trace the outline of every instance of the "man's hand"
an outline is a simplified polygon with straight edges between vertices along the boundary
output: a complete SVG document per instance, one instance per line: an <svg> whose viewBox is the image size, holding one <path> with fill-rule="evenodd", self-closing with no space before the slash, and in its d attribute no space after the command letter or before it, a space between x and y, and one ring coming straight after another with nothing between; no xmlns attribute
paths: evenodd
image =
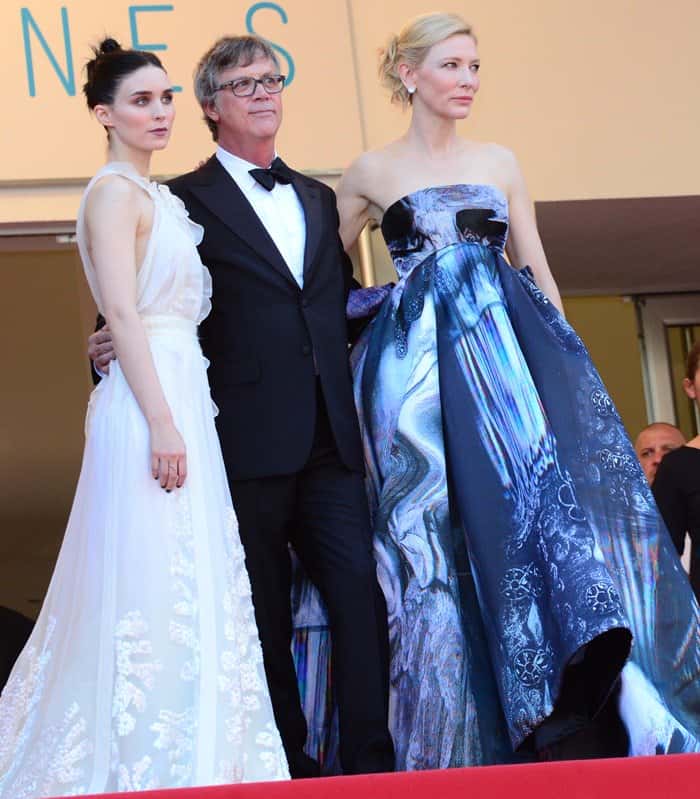
<svg viewBox="0 0 700 799"><path fill-rule="evenodd" d="M105 375L109 373L110 361L116 358L110 328L106 325L88 337L88 356L93 362L96 369L100 372Z"/></svg>

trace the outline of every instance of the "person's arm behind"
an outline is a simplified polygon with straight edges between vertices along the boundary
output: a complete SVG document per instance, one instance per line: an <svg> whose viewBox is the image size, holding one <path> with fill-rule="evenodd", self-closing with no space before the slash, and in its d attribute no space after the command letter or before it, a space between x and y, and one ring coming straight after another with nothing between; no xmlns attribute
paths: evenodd
<svg viewBox="0 0 700 799"><path fill-rule="evenodd" d="M96 319L94 332L88 338L88 348L87 352L90 362L91 376L94 385L97 385L103 377L109 373L110 361L115 358L113 344L111 334L104 318L102 314L98 313Z"/></svg>
<svg viewBox="0 0 700 799"><path fill-rule="evenodd" d="M105 318L111 332L115 353L123 373L148 423L151 448L151 473L167 491L183 485L186 475L186 459L184 443L174 424L169 407L156 372L146 334L136 308L137 286L137 267L135 259L135 245L140 223L153 214L152 201L139 188L117 176L100 180L92 190L86 203L85 216L91 259L94 265Z"/></svg>

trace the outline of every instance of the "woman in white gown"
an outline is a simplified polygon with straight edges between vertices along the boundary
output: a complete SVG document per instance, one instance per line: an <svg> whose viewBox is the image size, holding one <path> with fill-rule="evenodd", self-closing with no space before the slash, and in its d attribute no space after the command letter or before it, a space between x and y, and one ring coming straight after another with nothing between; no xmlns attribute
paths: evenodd
<svg viewBox="0 0 700 799"><path fill-rule="evenodd" d="M87 412L85 450L78 486L59 558L37 623L0 699L0 798L15 799L287 778L288 772L267 689L244 558L213 419L214 413L196 329L209 310L210 279L195 250L203 229L191 222L180 200L147 178L152 152L166 146L174 114L170 82L155 54L124 49L108 38L89 64L85 91L89 106L109 134L109 160L87 186L78 216L78 243L90 289L111 329L118 359L93 393Z"/></svg>

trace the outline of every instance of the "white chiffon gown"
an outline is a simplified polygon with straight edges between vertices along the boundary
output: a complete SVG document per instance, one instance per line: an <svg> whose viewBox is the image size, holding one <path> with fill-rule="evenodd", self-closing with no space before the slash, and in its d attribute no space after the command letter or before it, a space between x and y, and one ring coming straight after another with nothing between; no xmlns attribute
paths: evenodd
<svg viewBox="0 0 700 799"><path fill-rule="evenodd" d="M88 186L78 215L78 246L97 307L102 308L95 273L85 244L84 201L97 179L116 174L139 185L154 201L153 230L138 277L138 310L145 326L158 375L187 451L188 476L184 487L167 494L150 474L149 432L144 418L117 361L92 394L87 411L85 449L79 481L59 558L38 621L0 699L0 798L11 799L281 779L289 776L281 740L273 718L242 549L215 427L213 407L196 329L210 309L211 280L195 249L203 230L189 219L183 204L164 186L146 181L131 165L111 162L98 172Z"/></svg>

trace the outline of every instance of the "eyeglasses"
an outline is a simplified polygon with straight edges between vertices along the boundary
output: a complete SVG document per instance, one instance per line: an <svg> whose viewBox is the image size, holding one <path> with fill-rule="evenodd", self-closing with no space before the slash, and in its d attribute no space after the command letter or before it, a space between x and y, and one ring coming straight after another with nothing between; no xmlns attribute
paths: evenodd
<svg viewBox="0 0 700 799"><path fill-rule="evenodd" d="M266 75L261 78L247 77L243 77L229 81L218 86L215 91L226 90L228 87L234 95L240 97L252 96L256 92L258 84L261 84L267 94L276 94L281 92L285 84L286 76L277 74L275 75Z"/></svg>

